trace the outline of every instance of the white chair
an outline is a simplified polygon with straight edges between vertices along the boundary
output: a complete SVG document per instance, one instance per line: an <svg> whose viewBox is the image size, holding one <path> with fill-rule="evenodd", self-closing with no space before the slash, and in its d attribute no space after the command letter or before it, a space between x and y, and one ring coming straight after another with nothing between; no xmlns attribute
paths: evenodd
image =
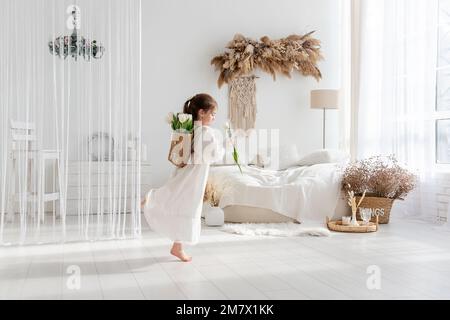
<svg viewBox="0 0 450 320"><path fill-rule="evenodd" d="M36 136L36 127L34 123L10 121L10 158L9 177L8 181L9 185L8 205L7 210L9 221L13 220L14 214L17 210L16 204L19 203L22 207L22 212L33 212L33 218L37 210L39 220L45 222L45 202L53 202L53 215L56 219L56 208L55 201L59 200L59 212L62 213L63 204L62 203L63 198L61 195L62 187L60 171L60 152L57 150L40 150L36 148L37 137ZM45 190L46 162L50 160L56 161L53 172L53 191L47 194ZM22 174L25 177L20 177L20 171L18 165L19 160L28 170ZM18 193L16 190L16 180L23 181ZM56 184L56 168L58 172L58 190L55 190ZM28 202L32 202L36 205L29 210L28 206Z"/></svg>

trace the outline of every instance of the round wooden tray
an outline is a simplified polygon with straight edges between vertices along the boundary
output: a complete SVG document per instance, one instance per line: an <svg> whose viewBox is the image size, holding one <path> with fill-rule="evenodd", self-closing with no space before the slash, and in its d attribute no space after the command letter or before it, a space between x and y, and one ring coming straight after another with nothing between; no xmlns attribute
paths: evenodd
<svg viewBox="0 0 450 320"><path fill-rule="evenodd" d="M378 224L376 223L370 222L366 225L362 225L362 221L357 221L361 223L361 225L359 226L342 225L342 221L330 221L328 217L327 220L327 225L330 230L339 232L360 233L365 233L374 232L378 231Z"/></svg>

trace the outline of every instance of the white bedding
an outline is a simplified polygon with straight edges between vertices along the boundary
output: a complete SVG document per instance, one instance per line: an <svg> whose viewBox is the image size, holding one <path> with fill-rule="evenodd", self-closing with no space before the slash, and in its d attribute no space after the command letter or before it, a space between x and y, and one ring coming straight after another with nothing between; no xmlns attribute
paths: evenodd
<svg viewBox="0 0 450 320"><path fill-rule="evenodd" d="M326 216L332 217L339 200L341 187L341 175L338 169L338 164L331 163L302 167L295 167L280 171L275 171L253 167L243 167L243 176L235 166L228 166L210 167L209 181L223 190L219 206L223 208L232 205L248 206L269 209L301 222L310 221L325 221Z"/></svg>

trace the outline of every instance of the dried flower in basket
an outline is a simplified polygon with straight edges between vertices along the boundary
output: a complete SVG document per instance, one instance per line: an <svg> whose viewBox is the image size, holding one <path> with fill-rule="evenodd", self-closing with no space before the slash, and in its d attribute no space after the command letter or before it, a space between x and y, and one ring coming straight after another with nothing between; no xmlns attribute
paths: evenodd
<svg viewBox="0 0 450 320"><path fill-rule="evenodd" d="M390 157L376 156L354 162L348 165L344 171L342 184L345 191L352 191L357 195L361 195L365 190L369 196L403 200L410 191L414 190L417 180L416 175L399 165L395 157L391 155Z"/></svg>

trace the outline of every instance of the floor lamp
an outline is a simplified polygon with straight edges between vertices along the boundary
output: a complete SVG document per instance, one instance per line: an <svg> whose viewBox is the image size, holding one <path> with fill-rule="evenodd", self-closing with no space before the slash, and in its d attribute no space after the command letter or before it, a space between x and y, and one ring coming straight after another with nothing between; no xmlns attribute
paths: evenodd
<svg viewBox="0 0 450 320"><path fill-rule="evenodd" d="M325 149L325 135L326 113L326 109L338 109L339 97L339 90L328 90L323 89L319 90L311 90L311 109L323 109L323 149Z"/></svg>

